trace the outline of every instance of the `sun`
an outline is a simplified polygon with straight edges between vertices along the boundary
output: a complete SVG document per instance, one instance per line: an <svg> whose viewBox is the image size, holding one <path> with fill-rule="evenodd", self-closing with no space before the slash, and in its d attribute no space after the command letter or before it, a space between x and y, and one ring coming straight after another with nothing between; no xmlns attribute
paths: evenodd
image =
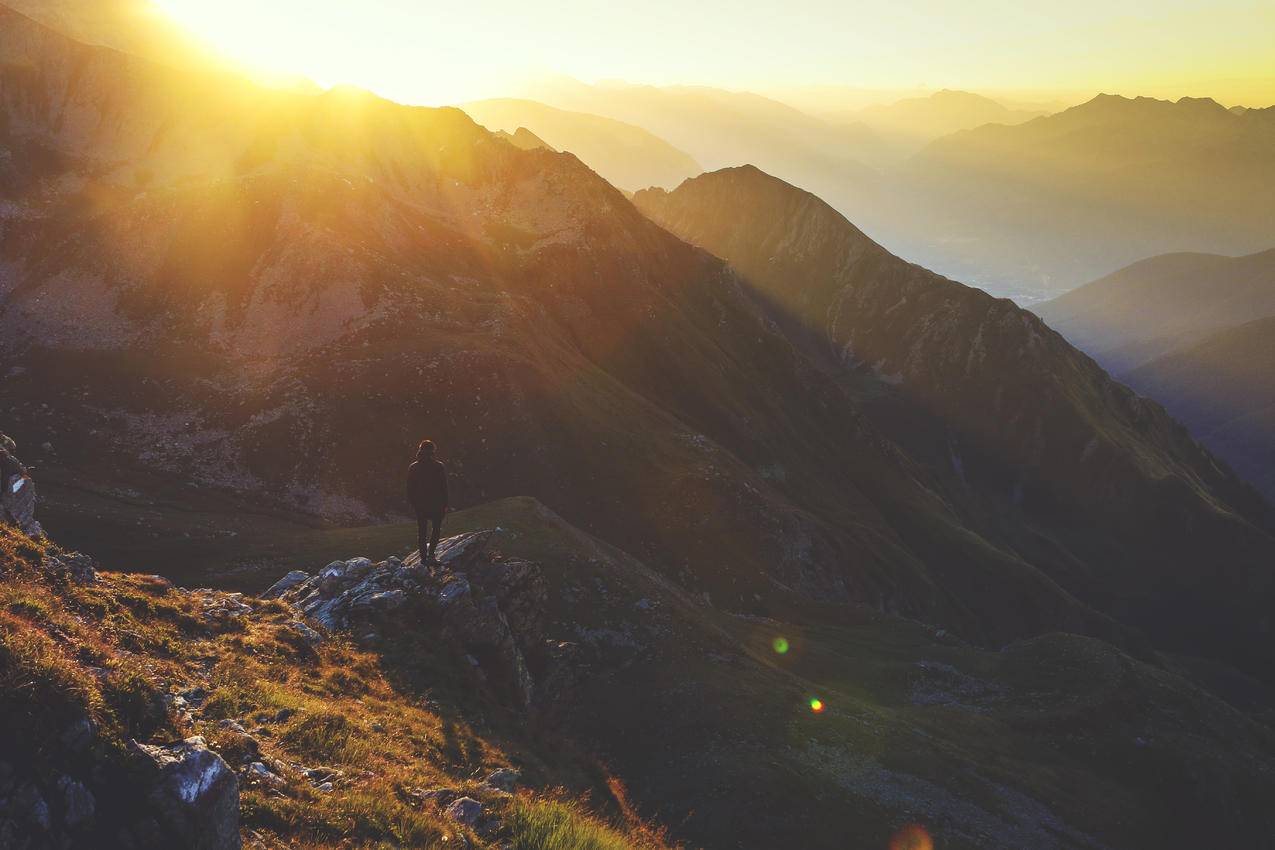
<svg viewBox="0 0 1275 850"><path fill-rule="evenodd" d="M152 0L165 15L225 57L244 68L258 79L287 81L302 77L324 88L347 85L364 88L388 98L414 104L441 105L455 102L463 93L443 84L462 78L453 63L442 74L438 51L425 49L406 32L414 19L374 2L359 4L329 0L272 0L268 3L257 0Z"/></svg>

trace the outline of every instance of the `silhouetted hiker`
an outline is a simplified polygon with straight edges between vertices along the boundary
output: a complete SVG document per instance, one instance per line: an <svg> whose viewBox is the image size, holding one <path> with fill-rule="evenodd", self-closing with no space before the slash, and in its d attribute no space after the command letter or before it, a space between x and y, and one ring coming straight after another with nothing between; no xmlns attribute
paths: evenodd
<svg viewBox="0 0 1275 850"><path fill-rule="evenodd" d="M407 496L416 513L418 525L418 544L422 563L432 562L441 534L441 524L449 505L447 478L444 465L435 458L435 444L429 440L424 440L419 445L415 461L408 467Z"/></svg>

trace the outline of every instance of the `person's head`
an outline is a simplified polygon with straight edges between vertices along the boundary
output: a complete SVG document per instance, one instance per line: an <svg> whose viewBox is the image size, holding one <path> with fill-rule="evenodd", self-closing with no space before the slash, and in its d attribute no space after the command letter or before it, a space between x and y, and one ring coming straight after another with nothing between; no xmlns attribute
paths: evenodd
<svg viewBox="0 0 1275 850"><path fill-rule="evenodd" d="M434 456L436 449L435 444L430 439L425 439L420 442L417 454L418 458L431 458Z"/></svg>

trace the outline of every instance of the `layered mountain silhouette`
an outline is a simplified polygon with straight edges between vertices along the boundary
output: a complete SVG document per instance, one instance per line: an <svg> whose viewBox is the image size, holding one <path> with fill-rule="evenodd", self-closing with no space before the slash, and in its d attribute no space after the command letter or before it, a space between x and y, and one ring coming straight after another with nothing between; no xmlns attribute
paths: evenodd
<svg viewBox="0 0 1275 850"><path fill-rule="evenodd" d="M1275 313L1275 249L1240 257L1193 253L1172 253L1142 260L1033 308L1043 319L1114 374L1120 375L1174 349L1190 346L1211 333Z"/></svg>
<svg viewBox="0 0 1275 850"><path fill-rule="evenodd" d="M908 164L902 184L912 194L901 208L901 219L885 230L890 241L924 262L991 286L1023 286L1029 298L1066 290L1140 258L1175 250L1238 254L1270 248L1270 222L1275 214L1275 125L1259 111L1233 112L1211 100L1184 98L1176 102L1102 95L1082 105L1014 126L988 125L935 141Z"/></svg>
<svg viewBox="0 0 1275 850"><path fill-rule="evenodd" d="M1275 315L1214 332L1201 341L1151 360L1126 374L1126 381L1141 392L1161 402L1206 445L1271 498L1275 500Z"/></svg>
<svg viewBox="0 0 1275 850"><path fill-rule="evenodd" d="M932 141L959 131L971 129L987 124L1016 125L1041 116L1044 112L1010 108L990 98L971 92L944 89L927 96L906 98L886 104L876 104L860 109L825 113L820 116L832 121L864 124L881 138L894 158L901 159L918 151Z"/></svg>
<svg viewBox="0 0 1275 850"><path fill-rule="evenodd" d="M1271 498L1272 494L1271 463L1272 428L1267 408L1272 404L1269 376L1272 363L1266 335L1271 329L1269 317L1275 316L1275 249L1239 257L1182 253L1163 255L1141 261L1039 306L1039 315L1136 390L1160 402L1197 437Z"/></svg>
<svg viewBox="0 0 1275 850"><path fill-rule="evenodd" d="M661 87L612 82L589 85L564 76L527 81L521 95L555 107L608 117L644 128L692 156L704 169L711 170L750 162L795 184L820 193L846 211L867 214L876 205L883 186L875 167L887 154L880 139L862 123L834 124L777 101L754 93L693 86Z"/></svg>
<svg viewBox="0 0 1275 850"><path fill-rule="evenodd" d="M685 179L699 174L702 170L690 156L642 128L599 116L556 109L530 100L510 99L493 99L462 104L461 108L478 122L489 129L511 132L523 126L556 149L572 152L611 183L622 189L634 190L654 185L673 188Z"/></svg>

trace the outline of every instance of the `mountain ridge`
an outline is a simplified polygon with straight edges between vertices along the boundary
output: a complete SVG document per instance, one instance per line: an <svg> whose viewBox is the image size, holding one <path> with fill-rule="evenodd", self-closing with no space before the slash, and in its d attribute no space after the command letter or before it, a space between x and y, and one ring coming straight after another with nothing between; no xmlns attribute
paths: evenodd
<svg viewBox="0 0 1275 850"><path fill-rule="evenodd" d="M1036 307L1036 313L1118 375L1172 350L1199 341L1207 334L1253 318L1275 314L1275 248L1248 255L1235 257L1195 252L1180 252L1143 259Z"/></svg>

